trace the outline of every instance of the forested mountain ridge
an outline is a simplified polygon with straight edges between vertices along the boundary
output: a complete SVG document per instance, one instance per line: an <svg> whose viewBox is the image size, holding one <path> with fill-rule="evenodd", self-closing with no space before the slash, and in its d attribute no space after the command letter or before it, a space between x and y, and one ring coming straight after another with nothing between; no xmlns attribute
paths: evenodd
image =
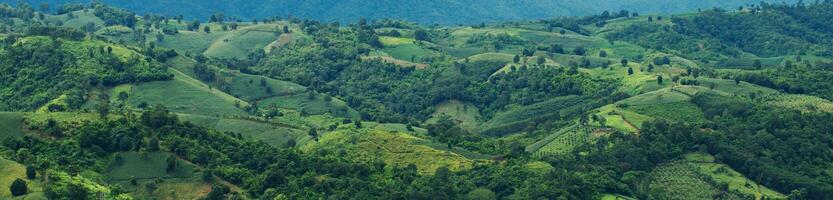
<svg viewBox="0 0 833 200"><path fill-rule="evenodd" d="M158 0L151 4L130 0L102 0L101 2L142 13L172 15L182 15L190 19L204 19L216 12L222 12L229 16L244 20L271 18L277 16L292 16L317 20L326 22L333 21L344 23L352 23L362 17L372 19L401 19L426 24L467 24L500 22L512 20L531 20L549 18L559 16L579 16L599 13L605 10L617 11L622 10L644 13L674 13L687 12L698 9L706 9L717 7L732 9L749 4L762 2L750 0L718 0L696 1L677 0L669 1L641 0L611 1L600 0L584 1L560 0L520 0L512 1L490 0L430 0L426 1L386 0L361 1L357 0L243 0ZM29 4L36 5L47 2L54 6L66 3L89 3L89 0L29 0ZM787 2L791 3L796 1L763 1L775 3ZM17 3L13 0L3 0L8 3Z"/></svg>
<svg viewBox="0 0 833 200"><path fill-rule="evenodd" d="M179 14L155 15L98 3L59 6L0 5L0 199L478 199L833 199L833 102L830 46L833 30L829 23L833 2L821 1L807 4L756 4L723 9L692 9L683 14L650 14L634 10L600 11L591 15L472 25L427 26L403 20L371 20L363 17L348 25L295 17L271 17L250 21L219 13L198 19L183 18Z"/></svg>

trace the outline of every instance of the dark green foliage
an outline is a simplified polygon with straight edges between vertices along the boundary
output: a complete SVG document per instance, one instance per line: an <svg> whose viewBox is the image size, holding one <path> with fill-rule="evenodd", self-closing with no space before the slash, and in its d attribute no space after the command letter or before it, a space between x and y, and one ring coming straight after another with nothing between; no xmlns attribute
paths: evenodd
<svg viewBox="0 0 833 200"><path fill-rule="evenodd" d="M133 27L137 22L136 18L134 13L125 10L103 5L104 4L97 4L94 9L95 10L94 14L98 17L104 20L105 24L109 26L116 25L123 25L129 27Z"/></svg>
<svg viewBox="0 0 833 200"><path fill-rule="evenodd" d="M19 196L24 195L28 193L28 189L25 181L22 180L18 178L19 179L15 179L10 186L10 189L9 187L12 196Z"/></svg>
<svg viewBox="0 0 833 200"><path fill-rule="evenodd" d="M37 173L35 168L31 166L26 166L26 173L27 179L29 179L31 180L36 178Z"/></svg>

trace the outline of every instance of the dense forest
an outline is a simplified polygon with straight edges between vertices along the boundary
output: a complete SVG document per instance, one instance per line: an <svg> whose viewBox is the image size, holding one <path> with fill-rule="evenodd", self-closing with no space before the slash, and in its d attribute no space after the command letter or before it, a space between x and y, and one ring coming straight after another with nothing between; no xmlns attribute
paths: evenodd
<svg viewBox="0 0 833 200"><path fill-rule="evenodd" d="M735 0L725 1L689 1L681 0L659 3L643 0L634 0L610 2L606 1L577 2L560 0L556 1L504 1L438 0L414 2L410 1L372 1L338 0L313 1L291 0L227 1L188 1L162 0L149 5L141 2L126 0L104 0L100 2L125 8L141 13L160 14L174 16L181 15L187 18L206 19L215 12L222 11L228 16L243 20L272 18L276 16L292 16L328 22L333 21L344 23L353 22L361 17L376 19L402 19L427 24L453 24L462 23L471 24L485 22L538 19L559 16L581 16L609 10L627 9L647 13L673 13L686 12L700 8L711 8L716 7L731 8L761 1ZM65 3L89 3L89 0L27 0L32 5L39 5L45 2L51 5L61 5ZM795 0L787 1L764 1L774 3L795 2ZM15 0L5 0L0 2L15 4ZM662 4L672 4L676 6L670 7Z"/></svg>
<svg viewBox="0 0 833 200"><path fill-rule="evenodd" d="M230 9L221 4L197 5L164 1L138 9L134 2L46 4L0 4L0 172L1 199L559 199L833 199L833 92L830 86L833 38L833 2L794 3L683 1L686 14L655 14L654 5L627 10L605 11L537 2L492 2L469 6L447 21L424 18L436 24L471 23L476 25L423 26L426 21L371 20L385 17L409 18L417 16L396 9L379 15L332 10L328 16L289 16L280 8L268 12L273 16L254 18L272 7L330 10L343 4L364 5L349 1L309 1L286 7L271 3L245 15L237 12L255 1ZM522 11L532 4L538 8L572 7L578 16L487 24L474 22L551 17L552 11L482 17L486 10ZM653 1L622 1L605 6L622 7ZM448 8L415 7L414 13L421 9L451 12ZM355 15L355 23L329 22ZM225 10L205 16L205 9ZM176 4L166 13L155 9ZM696 9L704 5L724 7Z"/></svg>

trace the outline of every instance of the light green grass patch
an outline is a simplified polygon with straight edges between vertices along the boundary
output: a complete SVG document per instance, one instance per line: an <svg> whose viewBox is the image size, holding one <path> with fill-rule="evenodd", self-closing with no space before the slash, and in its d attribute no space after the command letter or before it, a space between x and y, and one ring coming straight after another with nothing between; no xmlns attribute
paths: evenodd
<svg viewBox="0 0 833 200"><path fill-rule="evenodd" d="M419 45L415 44L407 44L403 45L399 45L394 47L388 48L383 49L386 53L393 57L397 59L409 61L413 59L414 61L418 61L425 57L433 55L433 52L424 48Z"/></svg>
<svg viewBox="0 0 833 200"><path fill-rule="evenodd" d="M163 179L176 178L191 178L194 174L195 168L192 164L179 160L176 169L170 172L166 171L167 164L166 159L173 154L160 152L148 152L143 154L138 152L118 152L112 159L104 175L111 181L128 181L132 179L141 180L147 180L159 178ZM115 156L122 156L122 162L116 161Z"/></svg>
<svg viewBox="0 0 833 200"><path fill-rule="evenodd" d="M131 86L127 102L131 105L135 106L145 102L150 106L158 104L164 105L171 111L180 113L197 114L211 116L234 115L243 115L247 114L241 108L248 106L247 102L243 101L216 89L212 89L203 83L188 76L174 69L170 69L175 72L175 78L170 81L159 81L136 84Z"/></svg>
<svg viewBox="0 0 833 200"><path fill-rule="evenodd" d="M670 103L677 102L688 101L692 98L684 94L668 89L661 90L655 91L639 95L621 101L617 104L627 104L628 106L653 104Z"/></svg>
<svg viewBox="0 0 833 200"><path fill-rule="evenodd" d="M397 37L381 36L380 35L379 40L385 47L400 46L398 45L412 44L416 41L413 38Z"/></svg>
<svg viewBox="0 0 833 200"><path fill-rule="evenodd" d="M24 113L14 112L0 112L0 139L6 138L10 138L19 137L23 135L23 131Z"/></svg>
<svg viewBox="0 0 833 200"><path fill-rule="evenodd" d="M12 183L18 178L23 180L27 182L28 187L28 191L27 195L20 196L13 199L47 199L43 197L43 193L41 185L39 181L35 181L27 179L26 174L26 167L23 165L13 161L1 158L0 159L0 187L3 190L0 190L0 199L12 199L11 193L9 189Z"/></svg>
<svg viewBox="0 0 833 200"><path fill-rule="evenodd" d="M296 110L304 115L317 115L327 113L337 117L354 118L358 118L359 114L357 111L349 107L344 101L334 98L328 101L321 95L315 94L311 98L309 94L297 94L299 95L294 95L275 97L265 99L259 102L259 105L266 106L274 105L280 108Z"/></svg>
<svg viewBox="0 0 833 200"><path fill-rule="evenodd" d="M653 104L646 104L630 106L624 109L637 113L659 119L663 119L689 123L702 123L706 121L704 114L699 107L688 101L680 101L682 102L677 102Z"/></svg>
<svg viewBox="0 0 833 200"><path fill-rule="evenodd" d="M435 112L427 121L426 119L426 124L430 124L435 123L439 120L442 115L447 115L453 120L457 122L458 126L463 129L469 132L473 133L478 132L478 127L481 116L478 108L470 103L458 101L459 100L450 100L439 104L435 106Z"/></svg>
<svg viewBox="0 0 833 200"><path fill-rule="evenodd" d="M416 165L417 169L420 174L432 174L439 168L444 166L449 168L452 171L458 171L471 168L475 161L453 152L435 149L420 143L425 140L403 132L393 132L384 130L367 128L357 130L353 127L345 129L339 129L321 136L318 142L310 142L300 149L306 152L312 152L322 150L330 152L330 156L347 157L358 162L373 162L376 160L382 160L388 166L398 166L402 167L412 164ZM344 155L339 155L341 151Z"/></svg>

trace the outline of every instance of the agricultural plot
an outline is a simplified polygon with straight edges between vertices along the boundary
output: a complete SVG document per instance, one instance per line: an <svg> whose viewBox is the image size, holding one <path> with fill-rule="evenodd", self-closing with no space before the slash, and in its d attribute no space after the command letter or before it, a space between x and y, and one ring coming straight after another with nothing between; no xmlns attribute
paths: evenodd
<svg viewBox="0 0 833 200"><path fill-rule="evenodd" d="M676 102L655 104L646 104L630 106L624 109L640 114L653 117L653 118L670 120L689 123L702 123L706 121L705 116L699 107L688 101L684 101L680 102Z"/></svg>
<svg viewBox="0 0 833 200"><path fill-rule="evenodd" d="M706 87L710 89L715 90L729 96L735 95L747 97L753 96L762 96L777 93L777 90L753 84L745 82L741 82L737 85L734 80L717 79L707 78L699 77L701 78L696 79L699 83L700 86Z"/></svg>
<svg viewBox="0 0 833 200"><path fill-rule="evenodd" d="M787 196L772 190L762 185L759 185L753 181L748 179L742 174L736 171L730 167L724 164L714 162L714 157L710 155L701 153L692 153L685 156L685 160L693 164L699 172L709 177L717 183L728 185L729 191L743 194L743 196L754 197L754 199L787 199Z"/></svg>
<svg viewBox="0 0 833 200"><path fill-rule="evenodd" d="M820 112L833 113L833 102L828 100L813 96L805 95L783 94L774 94L772 95L768 95L762 98L761 97L761 101L767 104L776 106L795 110L803 112Z"/></svg>
<svg viewBox="0 0 833 200"><path fill-rule="evenodd" d="M604 119L604 127L609 127L621 131L631 133L638 133L643 123L654 118L633 112L623 109L617 107L613 104L600 107L595 115L596 115ZM598 121L594 120L590 122L592 125L601 126L603 125Z"/></svg>
<svg viewBox="0 0 833 200"><path fill-rule="evenodd" d="M91 23L98 27L104 26L104 21L94 15L94 9L90 9L88 10L74 11L70 17L68 14L58 15L45 15L45 20L51 23L56 24L60 21L64 27L69 27L76 28L80 30L85 30L85 26L89 23Z"/></svg>
<svg viewBox="0 0 833 200"><path fill-rule="evenodd" d="M584 127L578 126L574 128L561 134L556 137L548 144L543 146L539 149L533 153L533 156L538 158L545 157L550 155L563 154L572 152L575 148L585 144L589 144L595 142L594 128L590 127Z"/></svg>
<svg viewBox="0 0 833 200"><path fill-rule="evenodd" d="M690 163L683 161L676 161L660 165L650 172L647 185L648 191L651 191L652 198L663 199L704 199L713 199L717 194L721 192L718 188L705 180L705 176L699 173L697 167ZM741 199L737 197L727 199Z"/></svg>

